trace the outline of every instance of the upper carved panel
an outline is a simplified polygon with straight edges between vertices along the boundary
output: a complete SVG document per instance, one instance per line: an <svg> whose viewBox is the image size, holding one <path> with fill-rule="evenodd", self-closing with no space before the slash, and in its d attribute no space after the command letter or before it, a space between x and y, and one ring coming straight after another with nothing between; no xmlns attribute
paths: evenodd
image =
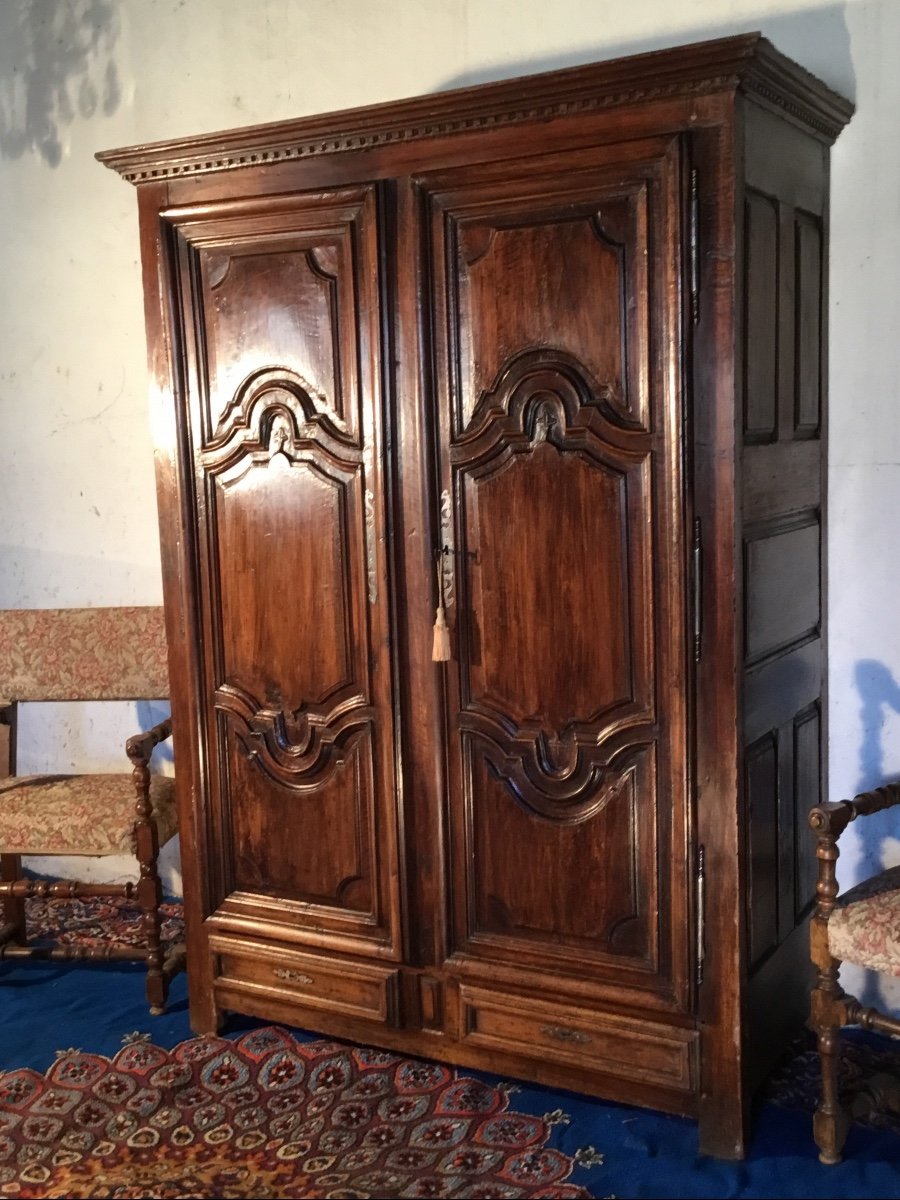
<svg viewBox="0 0 900 1200"><path fill-rule="evenodd" d="M378 367L372 340L378 325L372 285L377 273L374 188L269 197L249 205L236 200L218 205L167 210L163 217L176 231L174 245L185 296L184 316L195 346L203 443L218 442L235 421L246 415L247 390L266 370L277 369L286 378L296 380L314 410L339 438L361 445L363 398Z"/></svg>
<svg viewBox="0 0 900 1200"><path fill-rule="evenodd" d="M338 260L342 246L330 245L279 252L269 248L226 256L215 255L209 264L201 251L204 280L204 299L213 418L217 435L227 424L234 399L220 412L224 399L239 392L243 379L271 363L282 364L287 373L302 376L320 412L328 414L333 425L345 433L354 424L352 408L348 414L338 336L340 318ZM322 257L336 268L329 274L318 265Z"/></svg>
<svg viewBox="0 0 900 1200"><path fill-rule="evenodd" d="M547 178L542 197L517 198L508 183L473 188L463 195L436 196L432 203L445 222L439 238L444 244L447 285L451 301L449 358L456 365L451 375L457 438L481 419L483 407L491 405L503 367L524 350L543 351L577 362L583 374L597 382L594 392L610 417L626 427L647 428L649 364L647 358L648 293L646 256L638 251L646 239L646 187L639 182L611 187L587 180L581 189Z"/></svg>
<svg viewBox="0 0 900 1200"><path fill-rule="evenodd" d="M342 354L339 336L342 302L352 304L352 283L346 263L339 265L347 250L340 242L321 246L284 249L264 245L225 256L217 252L210 263L200 251L210 398L210 419L216 436L226 429L246 379L275 362L287 373L302 378L319 412L328 416L333 427L345 435L356 428L352 385L348 397L343 375L355 376L352 354ZM334 273L321 269L320 257L336 268ZM340 297L350 284L351 294Z"/></svg>

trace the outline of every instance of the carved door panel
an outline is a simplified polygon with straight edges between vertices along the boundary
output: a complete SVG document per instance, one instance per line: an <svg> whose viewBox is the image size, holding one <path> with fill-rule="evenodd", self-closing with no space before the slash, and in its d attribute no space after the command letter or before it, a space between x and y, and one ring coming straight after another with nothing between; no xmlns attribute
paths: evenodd
<svg viewBox="0 0 900 1200"><path fill-rule="evenodd" d="M202 638L197 667L208 794L200 799L211 923L218 927L400 957L389 645L389 611L382 479L377 218L374 187L169 211L174 263L182 293L193 497Z"/></svg>
<svg viewBox="0 0 900 1200"><path fill-rule="evenodd" d="M660 139L500 165L473 175L449 173L416 181L430 228L436 405L439 413L445 561L444 596L453 633L453 657L446 670L451 860L450 964L473 972L503 962L535 979L545 971L564 992L567 979L643 989L664 1004L685 1005L688 997L686 842L688 826L685 700L685 584L681 470L680 321L681 166L678 141Z"/></svg>

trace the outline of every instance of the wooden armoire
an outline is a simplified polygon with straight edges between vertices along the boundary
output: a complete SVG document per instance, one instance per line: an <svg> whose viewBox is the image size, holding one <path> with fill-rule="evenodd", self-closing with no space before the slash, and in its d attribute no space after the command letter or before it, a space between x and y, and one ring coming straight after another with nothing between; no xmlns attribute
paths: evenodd
<svg viewBox="0 0 900 1200"><path fill-rule="evenodd" d="M725 1157L743 1153L748 1097L807 1009L806 929L815 871L805 812L820 799L824 742L824 463L829 149L852 107L754 34L360 109L99 154L138 189L180 803L192 1025L209 1033L230 1009L365 1043L698 1117L702 1150ZM449 658L433 660L436 611L449 627Z"/></svg>

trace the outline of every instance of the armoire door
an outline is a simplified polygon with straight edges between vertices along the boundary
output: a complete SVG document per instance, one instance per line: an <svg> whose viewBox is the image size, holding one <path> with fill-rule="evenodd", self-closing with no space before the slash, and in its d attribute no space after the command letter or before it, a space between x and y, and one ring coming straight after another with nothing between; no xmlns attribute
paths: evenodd
<svg viewBox="0 0 900 1200"><path fill-rule="evenodd" d="M199 802L208 928L396 959L401 955L397 851L380 378L379 255L376 187L364 187L175 209L164 212L182 304L179 331L186 345L182 427L189 430L199 625L197 697L206 795Z"/></svg>
<svg viewBox="0 0 900 1200"><path fill-rule="evenodd" d="M668 138L564 152L416 179L429 236L435 405L438 425L445 600L452 630L452 658L445 668L450 859L448 968L463 978L558 995L612 995L670 1011L690 1005L690 895L687 721L687 583L683 496L681 379L684 171L680 141Z"/></svg>

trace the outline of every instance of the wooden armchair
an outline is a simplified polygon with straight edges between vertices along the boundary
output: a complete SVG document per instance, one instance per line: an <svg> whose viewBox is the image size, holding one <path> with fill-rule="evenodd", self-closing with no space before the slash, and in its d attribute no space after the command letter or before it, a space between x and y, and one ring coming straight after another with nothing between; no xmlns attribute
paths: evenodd
<svg viewBox="0 0 900 1200"><path fill-rule="evenodd" d="M177 832L173 779L151 774L148 766L154 747L172 734L170 720L129 739L124 750L133 767L130 774L19 776L15 774L16 705L20 701L81 700L147 700L168 698L166 647L162 609L125 607L57 610L0 610L0 725L6 725L9 771L5 776L0 760L0 899L3 911L0 941L1 959L39 958L57 960L138 960L147 965L147 997L153 1015L164 1011L170 978L184 965L184 947L176 947L163 960L160 909L162 890L157 868L158 850ZM142 910L143 947L127 947L111 943L104 946L28 945L25 926L25 898L30 897L124 897L135 900ZM107 856L134 853L139 868L137 883L97 884L65 880L32 880L21 877L21 856Z"/></svg>
<svg viewBox="0 0 900 1200"><path fill-rule="evenodd" d="M849 1025L900 1036L900 1021L865 1006L842 990L838 976L842 960L882 973L900 976L900 866L886 869L840 896L834 868L839 855L838 840L850 821L900 804L900 784L892 784L846 801L825 803L810 810L809 824L817 836L818 879L817 906L810 926L811 956L818 974L812 994L809 1025L817 1035L822 1074L821 1098L814 1119L814 1134L822 1163L839 1163L851 1116L839 1094L839 1029ZM895 1099L877 1083L866 1088L863 1104L893 1103Z"/></svg>

